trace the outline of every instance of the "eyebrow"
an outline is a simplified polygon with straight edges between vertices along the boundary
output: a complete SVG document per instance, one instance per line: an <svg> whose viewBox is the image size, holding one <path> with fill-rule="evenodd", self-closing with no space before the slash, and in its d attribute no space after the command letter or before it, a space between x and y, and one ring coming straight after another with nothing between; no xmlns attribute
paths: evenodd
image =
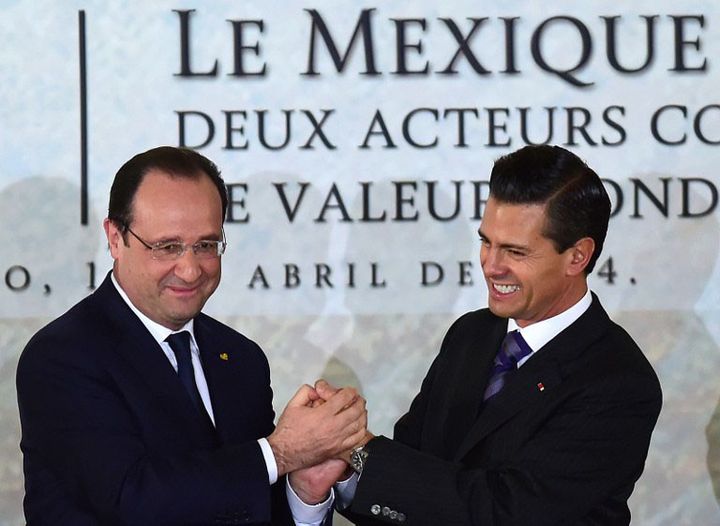
<svg viewBox="0 0 720 526"><path fill-rule="evenodd" d="M198 241L204 241L202 240L213 241L219 241L223 239L223 237L222 233L210 233L212 234L207 234L199 238Z"/></svg>
<svg viewBox="0 0 720 526"><path fill-rule="evenodd" d="M156 241L148 242L149 244L154 245L173 243L185 243L180 237L165 237L167 238L162 238ZM195 241L192 244L202 241L218 241L222 240L222 234L213 233L211 234L207 234L200 237Z"/></svg>
<svg viewBox="0 0 720 526"><path fill-rule="evenodd" d="M508 243L504 243L499 245L501 249L511 249L527 251L530 248L526 245ZM491 241L489 237L482 232L481 228L478 228L477 232L480 237L489 241Z"/></svg>

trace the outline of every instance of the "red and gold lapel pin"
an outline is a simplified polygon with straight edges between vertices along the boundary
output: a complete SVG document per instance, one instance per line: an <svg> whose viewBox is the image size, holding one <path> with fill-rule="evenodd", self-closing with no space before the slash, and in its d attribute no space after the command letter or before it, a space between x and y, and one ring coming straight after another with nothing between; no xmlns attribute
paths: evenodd
<svg viewBox="0 0 720 526"><path fill-rule="evenodd" d="M545 388L544 384L542 382L538 382L540 383L537 383L537 387L540 392L543 392Z"/></svg>

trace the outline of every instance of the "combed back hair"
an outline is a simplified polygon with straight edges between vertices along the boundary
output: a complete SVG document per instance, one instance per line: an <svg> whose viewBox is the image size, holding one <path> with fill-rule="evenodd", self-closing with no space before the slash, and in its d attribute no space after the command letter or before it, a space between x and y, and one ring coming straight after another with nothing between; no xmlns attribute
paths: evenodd
<svg viewBox="0 0 720 526"><path fill-rule="evenodd" d="M208 176L217 189L222 203L222 216L224 221L228 204L228 198L225 184L216 165L204 156L190 149L167 146L161 146L136 155L129 160L120 168L115 176L110 193L108 212L108 217L119 228L124 231L133 222L133 201L137 191L146 174L154 170L160 171L172 177L195 179Z"/></svg>
<svg viewBox="0 0 720 526"><path fill-rule="evenodd" d="M515 204L534 204L545 205L547 218L542 234L553 242L557 251L562 253L584 237L591 237L595 243L595 250L585 270L586 275L592 271L601 252L607 231L611 208L610 199L598 175L573 153L558 146L542 145L538 146L526 146L495 161L490 180L490 196L502 203Z"/></svg>

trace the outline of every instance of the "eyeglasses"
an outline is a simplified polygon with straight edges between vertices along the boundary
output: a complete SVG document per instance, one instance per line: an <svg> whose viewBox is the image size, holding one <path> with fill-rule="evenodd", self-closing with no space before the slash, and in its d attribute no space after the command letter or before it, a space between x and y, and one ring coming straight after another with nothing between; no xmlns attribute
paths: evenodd
<svg viewBox="0 0 720 526"><path fill-rule="evenodd" d="M191 245L176 241L162 242L150 244L142 239L125 224L123 228L129 232L148 249L151 250L152 258L159 261L169 261L176 260L183 256L188 249L192 249L195 256L201 259L211 259L220 257L225 251L227 245L223 228L222 232L223 240L201 240Z"/></svg>

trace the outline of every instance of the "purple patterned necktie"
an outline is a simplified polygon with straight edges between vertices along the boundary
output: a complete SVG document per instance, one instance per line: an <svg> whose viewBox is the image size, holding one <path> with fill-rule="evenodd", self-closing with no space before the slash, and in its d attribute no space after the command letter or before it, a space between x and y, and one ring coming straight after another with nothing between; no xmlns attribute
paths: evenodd
<svg viewBox="0 0 720 526"><path fill-rule="evenodd" d="M525 357L532 353L531 349L522 337L517 329L510 332L505 336L500 349L495 358L493 371L484 393L483 400L485 401L498 393L504 386L508 375L517 369L517 363Z"/></svg>

